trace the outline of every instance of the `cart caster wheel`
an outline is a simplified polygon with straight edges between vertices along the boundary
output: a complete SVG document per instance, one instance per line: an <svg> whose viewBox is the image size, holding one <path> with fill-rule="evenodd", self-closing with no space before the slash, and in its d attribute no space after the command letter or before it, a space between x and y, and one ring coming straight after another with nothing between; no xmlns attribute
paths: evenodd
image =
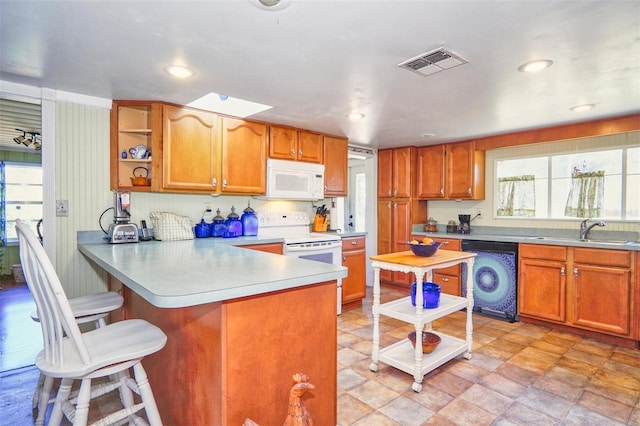
<svg viewBox="0 0 640 426"><path fill-rule="evenodd" d="M412 385L412 390L417 393L421 392L422 388L422 384L420 383L414 382Z"/></svg>
<svg viewBox="0 0 640 426"><path fill-rule="evenodd" d="M370 371L375 372L379 371L378 370L378 365L375 363L371 363L370 366Z"/></svg>
<svg viewBox="0 0 640 426"><path fill-rule="evenodd" d="M465 359L470 360L472 358L472 354L470 353L466 353L463 355Z"/></svg>

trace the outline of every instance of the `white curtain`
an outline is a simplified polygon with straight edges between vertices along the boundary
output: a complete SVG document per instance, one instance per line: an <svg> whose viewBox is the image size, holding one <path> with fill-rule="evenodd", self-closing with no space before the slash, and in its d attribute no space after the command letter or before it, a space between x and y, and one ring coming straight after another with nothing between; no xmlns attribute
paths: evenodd
<svg viewBox="0 0 640 426"><path fill-rule="evenodd" d="M531 217L535 216L535 175L522 175L500 178L498 179L499 183L498 190L499 192L497 216Z"/></svg>
<svg viewBox="0 0 640 426"><path fill-rule="evenodd" d="M576 170L572 175L572 182L565 209L565 216L569 217L590 218L600 217L604 193L604 170L593 172L589 172L583 173Z"/></svg>

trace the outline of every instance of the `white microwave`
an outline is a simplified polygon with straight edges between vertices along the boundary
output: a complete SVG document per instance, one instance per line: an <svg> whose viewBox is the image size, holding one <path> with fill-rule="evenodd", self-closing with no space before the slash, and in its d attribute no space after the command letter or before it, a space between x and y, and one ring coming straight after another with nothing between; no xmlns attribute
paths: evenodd
<svg viewBox="0 0 640 426"><path fill-rule="evenodd" d="M267 180L266 199L295 200L320 200L324 198L324 165L320 164L294 161L271 159L267 159Z"/></svg>

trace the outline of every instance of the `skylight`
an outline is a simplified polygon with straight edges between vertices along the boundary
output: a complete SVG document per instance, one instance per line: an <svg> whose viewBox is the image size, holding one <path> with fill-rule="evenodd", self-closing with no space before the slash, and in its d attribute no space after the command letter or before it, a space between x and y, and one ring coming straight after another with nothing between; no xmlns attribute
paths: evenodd
<svg viewBox="0 0 640 426"><path fill-rule="evenodd" d="M219 94L213 92L195 100L187 105L188 106L200 109L229 115L242 118L256 114L272 108L272 106L262 104L254 102Z"/></svg>

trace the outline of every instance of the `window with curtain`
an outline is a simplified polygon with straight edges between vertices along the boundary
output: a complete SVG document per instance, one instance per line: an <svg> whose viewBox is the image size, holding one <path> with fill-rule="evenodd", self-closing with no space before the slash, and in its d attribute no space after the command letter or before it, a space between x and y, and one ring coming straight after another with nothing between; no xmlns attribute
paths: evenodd
<svg viewBox="0 0 640 426"><path fill-rule="evenodd" d="M542 219L589 218L636 221L640 218L640 146L627 147L547 155L535 157L496 159L494 206L496 217L503 218L514 217L529 217Z"/></svg>
<svg viewBox="0 0 640 426"><path fill-rule="evenodd" d="M1 213L0 224L3 243L17 241L17 235L15 229L16 220L20 219L26 222L35 232L37 223L43 216L42 200L43 196L43 172L40 164L1 162L2 184L0 184L0 207Z"/></svg>
<svg viewBox="0 0 640 426"><path fill-rule="evenodd" d="M499 203L497 211L497 216L533 217L535 214L535 175L522 175L500 178L498 179Z"/></svg>

